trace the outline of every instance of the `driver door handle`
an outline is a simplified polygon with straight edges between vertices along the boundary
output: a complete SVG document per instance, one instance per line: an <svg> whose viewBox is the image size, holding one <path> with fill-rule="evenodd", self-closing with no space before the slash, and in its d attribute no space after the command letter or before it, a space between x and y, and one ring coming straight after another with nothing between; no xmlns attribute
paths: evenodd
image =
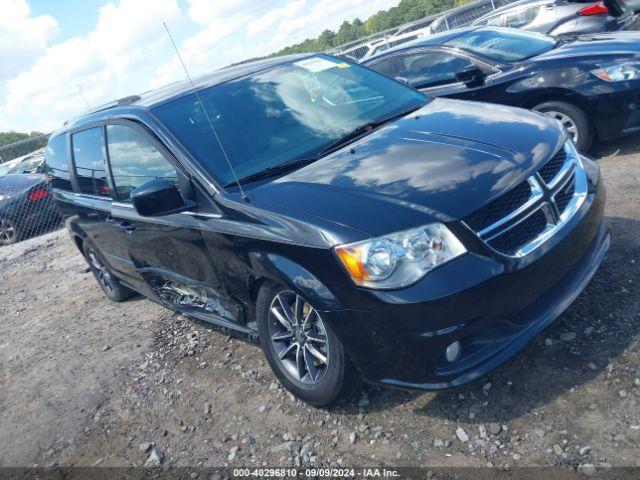
<svg viewBox="0 0 640 480"><path fill-rule="evenodd" d="M133 232L135 229L135 225L125 220L121 221L118 221L112 217L108 217L107 222L112 224L115 229L120 232L129 233Z"/></svg>

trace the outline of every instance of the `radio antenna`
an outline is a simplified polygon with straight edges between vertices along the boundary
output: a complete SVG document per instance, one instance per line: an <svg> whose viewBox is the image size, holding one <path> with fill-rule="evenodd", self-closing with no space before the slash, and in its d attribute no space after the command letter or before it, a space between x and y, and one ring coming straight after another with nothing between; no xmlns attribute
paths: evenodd
<svg viewBox="0 0 640 480"><path fill-rule="evenodd" d="M195 85L181 56L176 44L166 23L163 22L164 27L174 48L178 58L182 66L198 102L200 105L211 130L227 163L239 189L242 199L248 202L249 200L248 196L246 195L239 179L221 140L200 97L198 90Z"/></svg>

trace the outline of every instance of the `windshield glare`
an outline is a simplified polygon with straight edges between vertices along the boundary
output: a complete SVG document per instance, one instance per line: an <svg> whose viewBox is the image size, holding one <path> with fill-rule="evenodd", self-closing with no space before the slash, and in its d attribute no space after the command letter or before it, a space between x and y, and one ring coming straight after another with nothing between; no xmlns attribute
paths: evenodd
<svg viewBox="0 0 640 480"><path fill-rule="evenodd" d="M418 108L429 101L425 96L397 82L362 67L327 56L316 56L263 71L200 91L199 96L239 178L243 178L272 167L315 156L326 147L350 132L367 124L379 121L412 108ZM232 184L234 178L196 97L192 94L169 102L155 108L154 113L190 152L223 185Z"/></svg>
<svg viewBox="0 0 640 480"><path fill-rule="evenodd" d="M511 29L497 29L484 28L478 30L470 31L445 43L450 46L464 49L500 62L515 62L524 60L546 52L554 48L555 40L547 35Z"/></svg>

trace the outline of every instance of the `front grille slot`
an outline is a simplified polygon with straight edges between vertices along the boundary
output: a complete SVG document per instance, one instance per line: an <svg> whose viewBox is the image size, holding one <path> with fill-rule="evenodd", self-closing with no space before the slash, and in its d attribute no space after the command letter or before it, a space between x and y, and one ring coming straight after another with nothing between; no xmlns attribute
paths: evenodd
<svg viewBox="0 0 640 480"><path fill-rule="evenodd" d="M488 242L491 247L498 251L508 255L513 255L524 245L528 244L541 234L547 228L547 219L545 213L540 209L512 228L501 234Z"/></svg>
<svg viewBox="0 0 640 480"><path fill-rule="evenodd" d="M569 181L560 192L557 193L554 198L557 208L561 215L565 210L575 193L575 179L573 175Z"/></svg>
<svg viewBox="0 0 640 480"><path fill-rule="evenodd" d="M552 158L549 162L542 167L538 172L541 177L545 183L550 184L552 180L556 177L562 168L566 161L567 157L567 153L565 148L561 148Z"/></svg>
<svg viewBox="0 0 640 480"><path fill-rule="evenodd" d="M486 205L465 218L464 220L467 225L478 232L497 222L523 205L528 201L532 194L530 182L524 181L519 184L504 195Z"/></svg>

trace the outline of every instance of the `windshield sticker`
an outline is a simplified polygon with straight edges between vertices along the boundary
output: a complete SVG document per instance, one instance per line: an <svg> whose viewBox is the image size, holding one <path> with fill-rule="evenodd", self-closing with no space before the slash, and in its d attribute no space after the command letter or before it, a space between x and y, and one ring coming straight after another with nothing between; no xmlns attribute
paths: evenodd
<svg viewBox="0 0 640 480"><path fill-rule="evenodd" d="M319 57L315 57L303 60L293 63L297 66L303 68L312 73L316 73L324 71L337 66L337 64L329 60Z"/></svg>

